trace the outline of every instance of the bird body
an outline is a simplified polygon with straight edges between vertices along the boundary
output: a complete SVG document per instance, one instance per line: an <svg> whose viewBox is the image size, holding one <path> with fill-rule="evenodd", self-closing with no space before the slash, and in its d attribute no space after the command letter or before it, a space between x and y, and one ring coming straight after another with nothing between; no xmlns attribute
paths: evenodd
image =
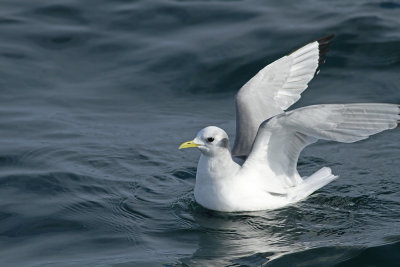
<svg viewBox="0 0 400 267"><path fill-rule="evenodd" d="M196 182L194 192L195 199L199 204L208 209L227 212L246 211L252 211L268 209L276 209L298 201L305 198L313 192L338 177L331 174L330 168L323 168L308 178L303 179L299 177L296 186L292 186L285 175L277 175L270 167L267 163L262 162L261 164L255 160L247 160L243 166L234 161L228 148L221 148L211 155L201 154L198 164L196 176ZM207 133L216 136L215 132L224 130L212 126L204 129Z"/></svg>
<svg viewBox="0 0 400 267"><path fill-rule="evenodd" d="M297 170L298 157L305 147L321 139L349 143L365 139L374 134L398 127L400 119L400 106L395 104L366 103L358 104L330 104L309 106L289 111L284 110L297 101L309 82L318 72L329 43L333 36L328 36L311 43L272 63L263 69L240 89L236 97L237 123L235 143L231 152L227 132L215 126L208 126L200 131L194 140L183 143L180 148L196 147L202 152L198 163L194 195L197 202L208 209L227 212L250 211L276 209L301 200L337 178L328 167L324 167L308 177L301 177Z"/></svg>

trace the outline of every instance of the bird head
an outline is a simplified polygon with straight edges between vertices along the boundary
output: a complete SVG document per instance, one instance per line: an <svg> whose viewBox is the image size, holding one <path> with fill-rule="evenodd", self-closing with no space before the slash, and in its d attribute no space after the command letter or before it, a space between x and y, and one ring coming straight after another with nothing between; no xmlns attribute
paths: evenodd
<svg viewBox="0 0 400 267"><path fill-rule="evenodd" d="M188 148L197 148L205 155L211 156L217 154L225 149L229 149L229 141L228 136L224 130L215 126L209 126L204 128L198 132L197 136L191 141L185 142L180 145L179 149Z"/></svg>

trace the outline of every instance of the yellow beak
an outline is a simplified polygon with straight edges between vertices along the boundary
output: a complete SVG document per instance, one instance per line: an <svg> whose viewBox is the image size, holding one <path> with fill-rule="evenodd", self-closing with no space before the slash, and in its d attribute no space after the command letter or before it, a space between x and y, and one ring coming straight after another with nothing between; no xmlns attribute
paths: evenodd
<svg viewBox="0 0 400 267"><path fill-rule="evenodd" d="M180 145L179 148L179 149L188 148L198 147L199 145L195 143L194 143L193 139L192 141L185 142Z"/></svg>

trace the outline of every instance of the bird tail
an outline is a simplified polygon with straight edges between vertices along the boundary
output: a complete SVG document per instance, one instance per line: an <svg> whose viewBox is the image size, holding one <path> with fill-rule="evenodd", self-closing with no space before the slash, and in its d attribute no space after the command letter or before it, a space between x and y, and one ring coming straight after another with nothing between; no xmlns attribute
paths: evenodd
<svg viewBox="0 0 400 267"><path fill-rule="evenodd" d="M312 193L326 185L339 177L340 176L337 176L333 175L331 169L327 167L324 167L319 170L310 176L306 178L305 178L303 182L297 186L293 188L296 191L292 193L293 197L294 197L292 201L295 202L305 198L312 194Z"/></svg>

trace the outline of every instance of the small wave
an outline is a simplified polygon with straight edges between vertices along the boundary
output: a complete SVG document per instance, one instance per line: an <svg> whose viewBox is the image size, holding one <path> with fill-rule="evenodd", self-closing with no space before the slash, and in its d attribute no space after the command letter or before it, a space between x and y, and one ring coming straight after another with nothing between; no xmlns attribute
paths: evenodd
<svg viewBox="0 0 400 267"><path fill-rule="evenodd" d="M271 267L280 266L341 266L361 266L396 266L400 259L398 252L400 248L400 242L395 243L365 248L363 247L343 247L339 246L315 248L294 253L287 254L269 262L265 266Z"/></svg>

